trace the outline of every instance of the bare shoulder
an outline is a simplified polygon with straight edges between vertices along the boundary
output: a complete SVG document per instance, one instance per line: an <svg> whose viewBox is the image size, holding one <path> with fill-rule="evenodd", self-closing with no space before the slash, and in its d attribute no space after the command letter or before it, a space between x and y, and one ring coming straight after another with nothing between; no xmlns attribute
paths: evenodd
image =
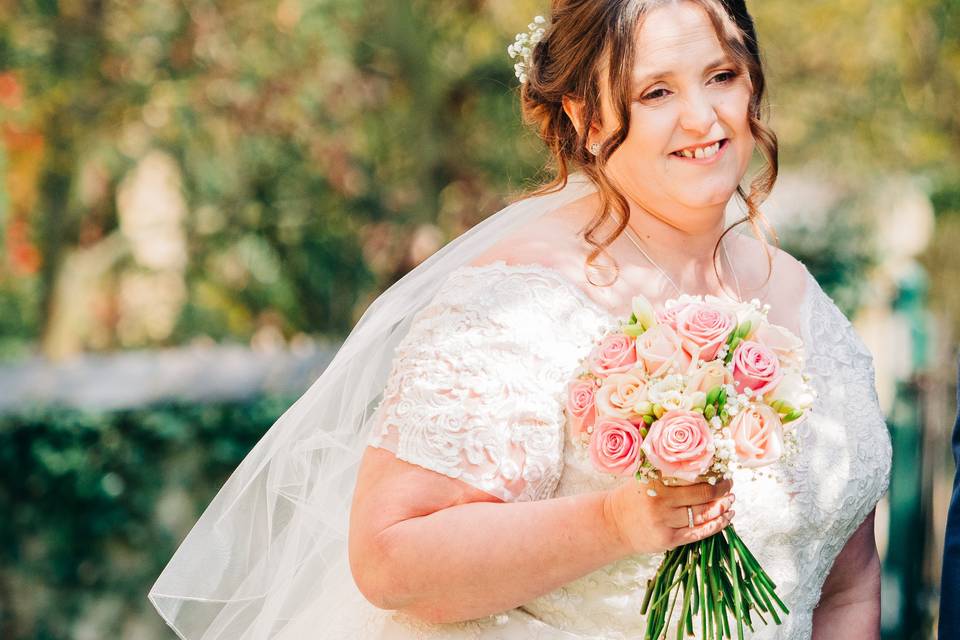
<svg viewBox="0 0 960 640"><path fill-rule="evenodd" d="M758 239L748 231L740 232L734 231L730 249L736 246L733 258L736 271L743 281L743 292L746 298L757 298L771 306L770 320L795 331L799 330L799 309L808 292L807 287L814 286L805 265L786 251L766 241Z"/></svg>
<svg viewBox="0 0 960 640"><path fill-rule="evenodd" d="M765 297L757 294L766 291L772 294L778 291L786 291L793 297L803 293L808 281L808 271L805 265L786 251L769 242L757 238L747 231L741 232L733 231L731 235L731 246L736 272L745 274L743 285L746 291L749 287L757 297Z"/></svg>
<svg viewBox="0 0 960 640"><path fill-rule="evenodd" d="M577 266L583 259L582 241L581 232L585 215L589 213L589 203L582 199L546 213L512 231L507 237L501 239L470 262L471 265L477 266L499 261L514 265L536 264L564 271Z"/></svg>

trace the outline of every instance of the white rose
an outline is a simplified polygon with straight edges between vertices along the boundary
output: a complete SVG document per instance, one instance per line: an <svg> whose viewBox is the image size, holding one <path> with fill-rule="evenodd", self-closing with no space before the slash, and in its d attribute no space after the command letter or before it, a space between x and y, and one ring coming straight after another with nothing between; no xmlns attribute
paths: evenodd
<svg viewBox="0 0 960 640"><path fill-rule="evenodd" d="M675 374L666 376L652 383L647 389L647 398L651 403L660 405L668 410L691 410L695 399L693 393L684 393L684 376Z"/></svg>
<svg viewBox="0 0 960 640"><path fill-rule="evenodd" d="M637 295L632 300L632 310L637 319L637 324L639 324L644 331L656 325L657 323L654 310L652 305L646 297L642 295Z"/></svg>
<svg viewBox="0 0 960 640"><path fill-rule="evenodd" d="M812 389L799 372L792 371L785 374L778 385L764 397L767 402L782 401L789 405L794 409L805 410L811 407L814 401L815 397Z"/></svg>

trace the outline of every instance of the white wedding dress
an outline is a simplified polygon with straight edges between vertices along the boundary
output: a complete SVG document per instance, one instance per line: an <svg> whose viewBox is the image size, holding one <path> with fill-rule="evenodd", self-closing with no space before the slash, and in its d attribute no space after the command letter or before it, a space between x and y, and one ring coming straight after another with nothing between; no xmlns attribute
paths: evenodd
<svg viewBox="0 0 960 640"><path fill-rule="evenodd" d="M506 501L540 500L610 487L615 480L594 473L582 450L567 443L564 419L564 388L594 343L618 321L557 270L539 265L510 265L500 261L482 266L463 266L452 272L432 301L418 313L410 330L397 349L369 444L394 451L398 458L464 481ZM735 478L737 530L771 576L790 611L780 626L759 624L751 638L810 639L813 615L823 583L839 551L887 489L892 448L875 392L872 358L848 321L810 275L800 307L802 334L807 350L807 367L819 396L811 416L799 427L800 452L790 463L773 465L767 478L739 472ZM646 580L654 574L662 555L636 555L607 566L514 609L479 620L447 625L427 624L398 613L376 609L361 597L343 564L338 575L343 592L335 613L306 610L285 628L283 640L315 638L371 638L381 640L427 638L519 640L577 638L616 639L642 637L645 622L639 611Z"/></svg>

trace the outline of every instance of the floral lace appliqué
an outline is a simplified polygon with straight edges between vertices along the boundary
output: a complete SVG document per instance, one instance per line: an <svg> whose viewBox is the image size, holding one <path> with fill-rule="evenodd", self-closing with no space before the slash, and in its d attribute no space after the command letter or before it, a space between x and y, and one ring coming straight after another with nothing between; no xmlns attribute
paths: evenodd
<svg viewBox="0 0 960 640"><path fill-rule="evenodd" d="M591 349L593 337L604 332L608 319L589 306L585 295L578 295L553 270L528 266L521 268L498 262L487 265L462 267L452 272L432 301L417 314L407 335L398 345L370 444L393 451L399 458L465 482L505 501L537 500L552 496L562 473L564 421L562 393L577 363Z"/></svg>

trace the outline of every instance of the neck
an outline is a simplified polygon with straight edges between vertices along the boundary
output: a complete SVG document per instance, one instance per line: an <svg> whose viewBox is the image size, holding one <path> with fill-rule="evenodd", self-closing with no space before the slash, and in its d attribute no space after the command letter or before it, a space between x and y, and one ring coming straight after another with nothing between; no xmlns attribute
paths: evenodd
<svg viewBox="0 0 960 640"><path fill-rule="evenodd" d="M719 207L703 210L678 212L674 215L657 214L630 200L630 217L628 224L643 244L644 248L653 260L672 277L681 288L692 293L714 289L718 284L714 270L714 250L725 229L725 208ZM722 249L718 254L717 267L725 283L732 286Z"/></svg>

